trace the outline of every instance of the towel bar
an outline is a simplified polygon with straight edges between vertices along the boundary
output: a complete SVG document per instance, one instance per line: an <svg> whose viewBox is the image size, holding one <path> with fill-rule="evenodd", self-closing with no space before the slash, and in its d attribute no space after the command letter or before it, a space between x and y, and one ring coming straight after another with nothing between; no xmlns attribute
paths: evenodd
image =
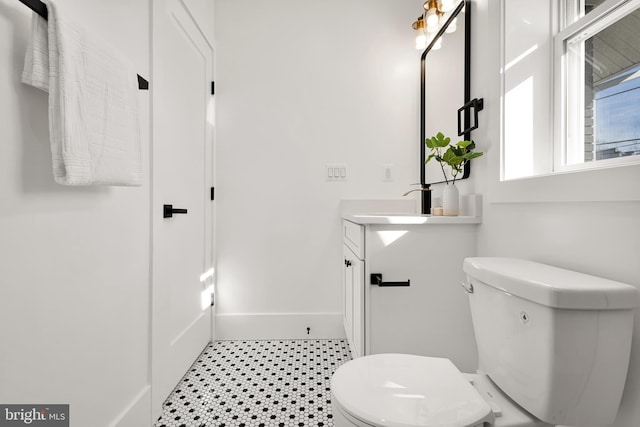
<svg viewBox="0 0 640 427"><path fill-rule="evenodd" d="M382 274L378 273L372 273L370 276L370 281L371 285L377 285L381 287L389 287L410 286L410 280L398 282L383 282L382 278Z"/></svg>
<svg viewBox="0 0 640 427"><path fill-rule="evenodd" d="M48 19L48 13L47 8L45 4L39 0L18 0L22 3L28 7L46 20ZM145 79L139 75L137 75L138 80L138 84L139 90L148 90L149 86L149 82Z"/></svg>

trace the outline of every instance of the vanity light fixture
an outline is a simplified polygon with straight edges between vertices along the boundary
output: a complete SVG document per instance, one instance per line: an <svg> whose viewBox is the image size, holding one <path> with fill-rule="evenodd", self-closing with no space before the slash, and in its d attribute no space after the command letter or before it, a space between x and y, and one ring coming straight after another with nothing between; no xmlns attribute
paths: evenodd
<svg viewBox="0 0 640 427"><path fill-rule="evenodd" d="M425 29L425 21L423 16L420 16L413 24L412 26L417 33L415 41L417 50L424 50L432 41L435 35L435 34ZM436 50L440 48L443 40L439 38L431 49Z"/></svg>
<svg viewBox="0 0 640 427"><path fill-rule="evenodd" d="M438 0L439 9L444 13L448 12L454 9L455 5L455 1L453 0Z"/></svg>
<svg viewBox="0 0 640 427"><path fill-rule="evenodd" d="M436 0L430 0L427 2L425 2L424 7L426 11L424 16L426 21L426 32L433 33L437 31L439 26L439 13L440 13L438 9Z"/></svg>
<svg viewBox="0 0 640 427"><path fill-rule="evenodd" d="M412 27L417 33L416 38L416 49L423 50L432 42L434 38L448 18L447 13L452 11L460 0L426 0L423 5L424 13L417 20L413 22ZM456 20L454 19L447 28L446 33L452 33L456 31ZM436 50L440 48L442 43L442 39L440 36L431 49Z"/></svg>
<svg viewBox="0 0 640 427"><path fill-rule="evenodd" d="M412 25L413 28L417 33L415 41L417 50L424 50L427 45L427 35L425 34L424 21L423 16L420 16Z"/></svg>

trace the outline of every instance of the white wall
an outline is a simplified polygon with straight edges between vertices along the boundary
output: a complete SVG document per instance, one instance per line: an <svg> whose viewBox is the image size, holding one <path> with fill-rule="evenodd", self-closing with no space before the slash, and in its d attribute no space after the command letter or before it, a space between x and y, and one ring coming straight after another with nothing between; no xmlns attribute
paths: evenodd
<svg viewBox="0 0 640 427"><path fill-rule="evenodd" d="M218 337L306 334L306 322L310 322L313 336L336 334L340 323L341 249L339 200L343 198L398 198L418 180L419 52L414 49L414 38L410 26L421 10L421 0L358 0L346 1L278 0L267 2L256 0L218 0L216 4L217 78L217 184L218 242L217 281ZM327 162L348 164L348 179L344 182L326 182L324 166ZM383 164L395 164L393 182L383 182ZM301 315L274 319L274 313L297 313ZM260 328L260 322L270 321L268 328Z"/></svg>
<svg viewBox="0 0 640 427"><path fill-rule="evenodd" d="M47 94L19 83L30 24L30 11L17 0L1 0L0 6L0 291L0 403L70 403L71 426L150 426L148 362L149 318L149 182L138 188L97 187L73 188L56 185L53 180L48 134ZM59 7L70 7L72 19L81 21L94 32L118 48L131 60L139 74L149 77L149 3L145 0L91 1L58 0ZM139 95L142 115L143 153L145 176L149 177L149 92L141 91Z"/></svg>
<svg viewBox="0 0 640 427"><path fill-rule="evenodd" d="M474 4L473 69L472 96L485 98L485 108L480 114L480 128L473 134L479 149L485 151L488 155L474 161L473 179L477 191L484 194L484 218L479 230L479 254L483 256L515 256L546 263L640 286L640 202L636 200L616 201L609 198L609 187L637 185L638 169L628 171L635 181L619 182L602 180L586 189L579 188L580 180L574 181L582 175L585 182L603 174L588 174L547 178L532 178L519 183L499 183L499 127L500 123L499 92L499 1L477 0ZM634 427L640 425L640 313L636 316L630 367L622 403L615 427ZM546 202L528 201L532 193L536 193L535 198Z"/></svg>

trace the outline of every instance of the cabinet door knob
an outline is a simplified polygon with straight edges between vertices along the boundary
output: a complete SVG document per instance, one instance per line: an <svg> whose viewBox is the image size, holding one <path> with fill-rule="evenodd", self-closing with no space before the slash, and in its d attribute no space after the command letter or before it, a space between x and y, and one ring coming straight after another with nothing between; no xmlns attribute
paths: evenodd
<svg viewBox="0 0 640 427"><path fill-rule="evenodd" d="M353 263L349 260L345 259L344 262L344 263L346 267L350 267L352 264Z"/></svg>

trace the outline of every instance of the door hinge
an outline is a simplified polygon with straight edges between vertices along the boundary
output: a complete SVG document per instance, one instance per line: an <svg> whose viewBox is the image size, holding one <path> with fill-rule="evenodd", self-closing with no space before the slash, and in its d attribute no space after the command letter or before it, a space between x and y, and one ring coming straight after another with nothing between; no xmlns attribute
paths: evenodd
<svg viewBox="0 0 640 427"><path fill-rule="evenodd" d="M213 80L211 83L211 95L214 95L215 93L215 83Z"/></svg>
<svg viewBox="0 0 640 427"><path fill-rule="evenodd" d="M216 188L212 187L210 189L210 199L212 202L215 198L215 189Z"/></svg>

